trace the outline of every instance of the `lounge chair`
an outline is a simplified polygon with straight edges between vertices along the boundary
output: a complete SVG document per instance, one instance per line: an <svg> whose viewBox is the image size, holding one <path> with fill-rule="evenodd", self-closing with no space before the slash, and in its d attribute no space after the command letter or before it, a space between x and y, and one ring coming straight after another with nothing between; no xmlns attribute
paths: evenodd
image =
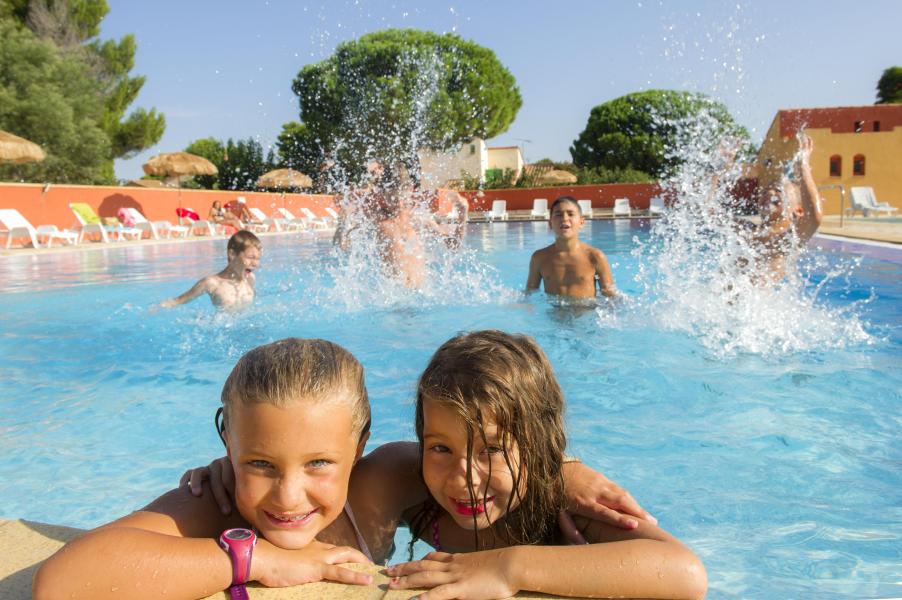
<svg viewBox="0 0 902 600"><path fill-rule="evenodd" d="M66 230L60 230L54 225L42 225L35 228L15 209L0 209L0 223L3 227L0 232L7 234L5 249L9 249L14 238L29 238L34 248L40 248L39 242L42 237L46 239L46 247L51 247L54 239L59 239L70 244L76 244L79 237L77 233Z"/></svg>
<svg viewBox="0 0 902 600"><path fill-rule="evenodd" d="M291 230L300 231L307 230L308 226L307 220L303 218L298 218L286 208L276 208L273 219L274 218L279 221L280 225L283 229L291 231Z"/></svg>
<svg viewBox="0 0 902 600"><path fill-rule="evenodd" d="M546 220L549 218L548 203L547 199L539 198L541 199L534 199L533 207L531 212L531 216L540 219Z"/></svg>
<svg viewBox="0 0 902 600"><path fill-rule="evenodd" d="M861 210L863 216L867 217L871 211L878 214L883 213L891 215L899 210L895 207L891 206L888 202L877 202L874 192L872 187L866 186L850 187L850 193L852 206L851 210L853 215L856 209Z"/></svg>
<svg viewBox="0 0 902 600"><path fill-rule="evenodd" d="M663 198L659 197L654 197L650 199L648 212L649 216L659 215L658 216L663 214L665 207Z"/></svg>
<svg viewBox="0 0 902 600"><path fill-rule="evenodd" d="M509 215L506 209L506 200L493 200L491 211L487 215L487 219L491 221L500 220L504 221L508 220Z"/></svg>
<svg viewBox="0 0 902 600"><path fill-rule="evenodd" d="M191 208L187 207L176 209L176 213L179 219L180 226L183 219L188 223L187 226L191 234L196 235L207 235L211 236L224 235L225 231L225 227L221 224L204 219L200 219L198 213Z"/></svg>
<svg viewBox="0 0 902 600"><path fill-rule="evenodd" d="M592 201L587 199L581 199L576 201L580 209L581 213L584 218L592 218L593 214Z"/></svg>
<svg viewBox="0 0 902 600"><path fill-rule="evenodd" d="M318 217L308 208L301 206L300 210L309 225L314 229L322 230L331 228L325 218Z"/></svg>
<svg viewBox="0 0 902 600"><path fill-rule="evenodd" d="M176 236L187 237L190 231L189 227L172 224L168 221L163 220L150 222L140 211L132 207L124 207L119 210L133 225L134 228L148 232L151 239L158 240L164 236L170 238Z"/></svg>
<svg viewBox="0 0 902 600"><path fill-rule="evenodd" d="M614 217L624 216L631 217L631 209L629 199L625 198L618 198L614 200L613 213Z"/></svg>
<svg viewBox="0 0 902 600"><path fill-rule="evenodd" d="M250 223L249 226L253 227L255 232L266 232L273 228L276 231L281 231L281 225L275 219L268 217L259 208L253 207L249 207L248 209L250 213L259 223Z"/></svg>
<svg viewBox="0 0 902 600"><path fill-rule="evenodd" d="M340 214L331 207L325 207L325 210L334 221L337 224L340 219Z"/></svg>
<svg viewBox="0 0 902 600"><path fill-rule="evenodd" d="M105 226L102 220L88 204L84 203L70 203L69 206L75 217L79 228L79 243L84 240L85 234L98 233L103 243L110 243L109 234L114 234L116 237L116 241L120 241L124 238L139 239L143 236L143 231L139 229L122 226Z"/></svg>

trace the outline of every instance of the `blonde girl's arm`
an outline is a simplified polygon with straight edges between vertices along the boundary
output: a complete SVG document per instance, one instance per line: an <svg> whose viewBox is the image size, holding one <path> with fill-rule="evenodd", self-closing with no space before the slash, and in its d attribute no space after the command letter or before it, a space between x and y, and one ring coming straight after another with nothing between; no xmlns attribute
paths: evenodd
<svg viewBox="0 0 902 600"><path fill-rule="evenodd" d="M521 591L531 591L564 596L589 597L667 598L692 599L705 597L707 579L704 567L697 557L677 540L650 523L642 520L636 530L628 531L593 521L582 534L594 543L578 546L514 546L497 550L458 554L432 553L422 560L395 566L387 571L393 578L390 586L399 589L429 587L429 591L418 596L419 600L480 599L503 598Z"/></svg>
<svg viewBox="0 0 902 600"><path fill-rule="evenodd" d="M232 580L232 568L228 555L218 546L217 538L223 529L243 525L238 518L224 520L208 494L206 498L193 498L185 487L167 493L146 508L90 532L65 546L44 562L35 576L32 591L34 599L79 598L165 597L172 599L202 598L228 587ZM274 587L334 578L349 583L368 583L368 576L336 567L338 562L367 562L360 553L350 548L333 548L318 544L313 548L296 551L283 550L261 539L255 548L252 561L251 579Z"/></svg>

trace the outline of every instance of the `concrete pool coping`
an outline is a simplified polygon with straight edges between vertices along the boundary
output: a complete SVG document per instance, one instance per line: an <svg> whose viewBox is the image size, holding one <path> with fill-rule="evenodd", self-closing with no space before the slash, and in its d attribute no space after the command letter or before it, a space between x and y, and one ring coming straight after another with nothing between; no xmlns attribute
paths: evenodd
<svg viewBox="0 0 902 600"><path fill-rule="evenodd" d="M29 600L32 596L32 579L41 562L53 554L67 542L86 532L80 529L29 521L0 519L0 555L3 559L0 563L0 598L7 600ZM267 588L253 584L247 587L250 599L298 600L408 600L423 590L387 590L389 578L381 572L383 567L372 565L346 565L356 570L373 574L373 583L366 586L347 585L333 582L321 582L286 588ZM526 600L552 599L560 597L534 593L519 593L514 598ZM228 600L229 596L224 591L208 596L205 600Z"/></svg>

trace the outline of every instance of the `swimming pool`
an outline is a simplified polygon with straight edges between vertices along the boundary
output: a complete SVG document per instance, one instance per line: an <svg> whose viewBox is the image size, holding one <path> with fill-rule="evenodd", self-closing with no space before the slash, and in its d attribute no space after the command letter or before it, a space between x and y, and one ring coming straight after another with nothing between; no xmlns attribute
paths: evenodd
<svg viewBox="0 0 902 600"><path fill-rule="evenodd" d="M492 327L535 335L554 363L568 401L567 420L572 451L628 488L670 530L690 545L707 564L711 598L857 598L899 596L902 501L900 397L902 388L902 263L892 251L874 254L861 245L826 244L811 265L810 302L754 333L754 343L719 351L721 340L749 338L729 327L752 327L743 320L702 322L677 312L677 304L650 291L637 244L648 239L647 221L588 221L582 237L608 253L618 285L637 300L612 309L565 306L538 295L526 300L519 297L531 251L552 241L545 223L473 224L466 239L475 254L443 274L424 294L394 296L382 289L372 293L338 271L328 239L267 236L254 309L236 318L215 314L205 298L182 308L148 315L147 306L183 291L200 276L222 268L225 240L14 257L0 259L0 381L0 515L89 528L141 505L175 484L182 471L223 453L211 423L222 383L238 356L253 346L291 335L325 337L348 347L364 364L374 411L373 444L412 437L412 400L416 377L438 345L458 331Z"/></svg>

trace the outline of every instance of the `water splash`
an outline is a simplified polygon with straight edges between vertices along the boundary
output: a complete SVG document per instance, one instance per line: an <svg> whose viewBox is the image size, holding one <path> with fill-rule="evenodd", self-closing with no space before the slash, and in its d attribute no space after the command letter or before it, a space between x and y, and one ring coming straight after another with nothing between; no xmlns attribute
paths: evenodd
<svg viewBox="0 0 902 600"><path fill-rule="evenodd" d="M668 212L653 225L648 243L638 243L633 252L640 262L636 280L642 290L633 310L652 315L661 329L688 332L716 357L748 353L771 357L794 353L867 344L873 341L859 315L863 301L833 307L818 298L826 285L841 285L858 264L854 259L841 259L833 264L824 256L811 255L807 249L786 245L785 277L777 281L770 275L767 251L753 240L754 221L741 215L733 192L741 175L741 167L724 159L724 148L733 142L720 134L718 121L704 109L696 116L671 125L679 131L678 141L668 152L678 154L682 164L663 186L673 201Z"/></svg>

